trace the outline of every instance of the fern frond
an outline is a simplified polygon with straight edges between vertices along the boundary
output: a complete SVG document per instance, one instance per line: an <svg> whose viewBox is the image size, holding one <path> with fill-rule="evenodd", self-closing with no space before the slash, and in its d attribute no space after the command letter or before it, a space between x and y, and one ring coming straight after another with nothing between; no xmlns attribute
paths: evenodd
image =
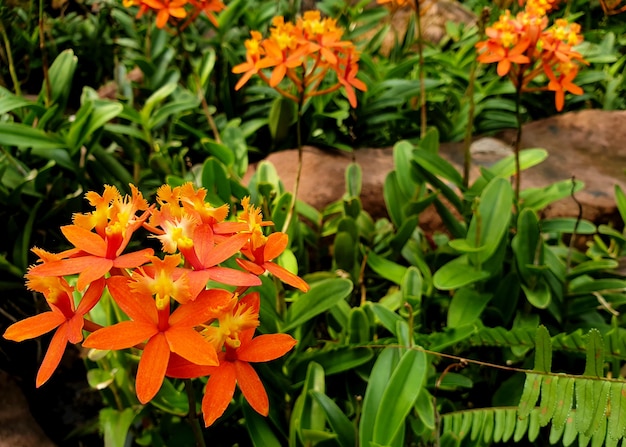
<svg viewBox="0 0 626 447"><path fill-rule="evenodd" d="M514 348L525 348L529 349L534 348L534 341L535 329L520 328L508 330L502 327L484 327L477 330L469 339L469 343L474 346L492 346ZM604 340L605 357L617 360L626 360L626 329L614 326L601 333ZM564 352L575 352L581 354L585 354L586 350L586 340L587 334L580 329L570 333L559 333L551 338L553 350Z"/></svg>
<svg viewBox="0 0 626 447"><path fill-rule="evenodd" d="M560 441L565 446L571 445L578 437L578 446L617 446L621 441L626 447L626 381L604 377L604 362L606 343L598 330L592 329L584 337L584 348L586 355L584 375L577 375L551 372L552 348L553 340L545 327L540 326L535 333L535 369L526 371L526 379L518 407L499 407L464 410L441 415L443 434L451 433L461 440L468 436L471 441L489 444L493 442L518 442L526 436L532 443L537 437L541 428L550 425L550 442L554 444Z"/></svg>

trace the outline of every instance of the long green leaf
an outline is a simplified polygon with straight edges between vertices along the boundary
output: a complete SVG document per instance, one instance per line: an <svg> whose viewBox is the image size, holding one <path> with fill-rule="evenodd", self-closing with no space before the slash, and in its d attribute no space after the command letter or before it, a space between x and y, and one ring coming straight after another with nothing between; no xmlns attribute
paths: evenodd
<svg viewBox="0 0 626 447"><path fill-rule="evenodd" d="M340 445L342 447L352 447L356 445L355 429L354 425L346 415L341 410L337 404L329 397L325 394L315 390L311 390L309 394L314 398L324 411L329 424L331 428L337 436L336 440Z"/></svg>
<svg viewBox="0 0 626 447"><path fill-rule="evenodd" d="M341 278L334 278L320 281L312 284L310 291L305 294L300 295L287 311L286 325L281 329L288 332L314 317L329 309L336 304L348 297L352 290L353 286L351 281Z"/></svg>
<svg viewBox="0 0 626 447"><path fill-rule="evenodd" d="M404 425L406 417L415 403L419 393L423 386L427 368L427 360L424 352L415 350L408 350L402 356L391 376L381 399L378 413L374 422L373 433L373 441L381 445L390 445L400 431L400 427Z"/></svg>

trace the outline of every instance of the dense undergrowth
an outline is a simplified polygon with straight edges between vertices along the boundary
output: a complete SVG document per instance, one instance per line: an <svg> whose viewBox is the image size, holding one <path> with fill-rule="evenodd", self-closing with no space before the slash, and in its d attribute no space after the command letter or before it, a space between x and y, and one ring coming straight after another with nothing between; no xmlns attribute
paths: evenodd
<svg viewBox="0 0 626 447"><path fill-rule="evenodd" d="M438 154L439 143L521 127L522 123L577 109L624 110L626 42L619 2L566 1L539 16L566 35L559 48L545 35L521 27L516 38L497 32L500 15L509 7L513 17L522 7L473 0L460 5L476 17L473 23L447 23L442 41L424 42L419 32L402 34L390 48L382 47L385 36L395 33L390 21L397 3L408 3L408 30L418 29L429 5L401 2L323 0L316 5L323 15L303 15L300 1L140 2L111 0L49 3L31 0L0 5L0 216L6 236L0 241L1 331L14 341L62 327L65 343L86 340L83 352L89 386L98 391L97 416L63 433L67 446L97 439L107 445L618 445L626 435L626 399L622 371L626 342L621 307L625 302L626 281L618 268L626 250L626 194L615 188L615 200L622 221L609 224L585 221L579 215L560 219L542 219L542 210L585 186L577 181L562 181L539 189L519 190L522 173L550 155L542 148L522 150L482 171L472 182ZM355 162L346 169L344 198L320 211L286 188L265 158L271 152L307 144L356 152L360 147L390 147L396 167L386 178L383 193L388 217L373 219L360 205L362 172ZM204 319L193 328L217 346L208 363L168 338L168 349L197 364L170 364L154 384L140 358L162 358L153 353L160 335L123 339L115 327L139 331L141 313L133 307L132 282L157 283L155 313L174 312L168 324L156 322L158 335L181 322L173 316L193 307ZM33 379L43 356L36 349L17 367L15 343L3 340L0 366ZM14 322L65 306L65 320L28 329ZM441 216L442 230L428 235L418 225L421 213L433 206ZM204 270L202 290L183 298L173 290ZM36 381L44 390L49 376L55 381L55 362L45 362ZM221 393L216 381L236 377L243 392ZM272 31L294 39L275 56L271 42ZM119 225L135 232L111 249ZM140 250L162 257L112 261ZM260 161L251 182L242 182L251 162ZM225 289L234 302L216 305ZM198 310L203 299L220 310ZM256 318L235 328L244 313Z"/></svg>

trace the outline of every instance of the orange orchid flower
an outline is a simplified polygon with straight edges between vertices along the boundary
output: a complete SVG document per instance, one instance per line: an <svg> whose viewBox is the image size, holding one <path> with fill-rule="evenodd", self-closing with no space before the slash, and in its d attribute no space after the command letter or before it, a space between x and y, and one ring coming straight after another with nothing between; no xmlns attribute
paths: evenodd
<svg viewBox="0 0 626 447"><path fill-rule="evenodd" d="M477 59L479 62L486 63L490 63L497 62L497 72L499 76L504 76L508 74L513 64L526 64L530 63L530 59L524 54L530 43L529 39L523 39L512 48L507 48L494 44L490 45L488 41L486 46L487 51L479 55Z"/></svg>
<svg viewBox="0 0 626 447"><path fill-rule="evenodd" d="M170 315L170 306L167 302L160 310L151 294L137 292L131 285L132 280L120 276L111 278L107 284L112 297L120 307L131 319L93 332L83 343L84 347L90 348L118 350L133 347L147 340L139 364L136 380L136 393L140 402L145 404L153 398L161 387L171 353L175 353L187 360L200 365L218 365L216 349L196 331L194 327L219 315L222 307L227 306L231 297L231 292L219 289L205 290L193 301L179 307Z"/></svg>
<svg viewBox="0 0 626 447"><path fill-rule="evenodd" d="M28 275L27 287L31 290L43 293L49 305L51 310L25 319L17 322L8 327L3 336L6 339L19 342L37 337L56 329L36 377L36 387L43 385L51 376L59 364L68 342L75 344L83 340L84 317L97 303L100 298L105 285L104 278L92 282L82 298L77 309L74 303L73 294L74 290L63 278L53 277L40 277Z"/></svg>
<svg viewBox="0 0 626 447"><path fill-rule="evenodd" d="M249 363L265 362L277 359L292 349L296 342L294 338L287 334L275 334L261 335L253 338L255 328L251 327L240 331L236 343L225 343L224 350L218 354L219 366L204 366L191 364L178 356L173 356L166 374L171 377L184 378L197 377L209 375L202 403L203 418L207 427L213 424L224 412L228 406L234 394L237 385L248 402L255 411L262 415L267 416L269 411L269 400L263 385L258 375ZM251 293L242 298L232 310L233 314L245 315L247 319L251 319L251 314L240 309L251 309L254 316L258 319L258 311L260 303L259 293ZM230 319L220 319L220 325L224 324L228 327L222 329L226 331L237 323L237 318Z"/></svg>
<svg viewBox="0 0 626 447"><path fill-rule="evenodd" d="M352 107L356 107L357 101L354 87L362 91L367 91L367 87L365 83L358 79L356 77L358 70L358 55L354 49L350 48L345 57L339 60L336 71L337 73L338 81L344 86L347 96Z"/></svg>
<svg viewBox="0 0 626 447"><path fill-rule="evenodd" d="M188 3L187 0L141 0L144 5L146 5L153 10L157 12L156 26L159 28L164 28L170 18L170 17L181 18L186 17L187 13L184 7Z"/></svg>
<svg viewBox="0 0 626 447"><path fill-rule="evenodd" d="M255 248L249 247L243 247L242 252L248 259L237 258L236 261L241 267L256 275L260 275L267 271L284 282L304 292L308 291L310 287L304 280L272 261L280 255L286 248L288 244L288 237L285 233L277 232L269 235L264 244Z"/></svg>
<svg viewBox="0 0 626 447"><path fill-rule="evenodd" d="M153 250L149 248L126 254L122 254L129 242L135 230L139 228L147 218L150 212L147 203L137 189L131 185L132 197L127 196L123 198L115 188L107 187L102 197L94 193L86 195L91 204L95 205L96 209L93 213L74 215L74 225L61 226L61 231L68 240L79 251L70 251L67 258L50 259L29 269L30 276L63 276L79 273L77 284L78 290L83 290L90 283L102 277L114 268L134 268L147 262L147 256L153 255ZM136 216L137 211L144 211L142 215Z"/></svg>
<svg viewBox="0 0 626 447"><path fill-rule="evenodd" d="M572 82L575 77L576 77L578 69L576 65L572 64L567 64L561 68L561 72L557 77L549 66L544 67L545 72L549 79L548 90L555 92L555 103L557 111L561 111L564 106L564 102L565 92L569 92L575 95L583 95L583 89Z"/></svg>

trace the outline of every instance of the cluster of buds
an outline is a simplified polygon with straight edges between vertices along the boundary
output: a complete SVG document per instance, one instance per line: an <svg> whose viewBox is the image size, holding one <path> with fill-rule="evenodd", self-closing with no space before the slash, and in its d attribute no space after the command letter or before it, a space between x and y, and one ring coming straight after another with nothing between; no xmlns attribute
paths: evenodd
<svg viewBox="0 0 626 447"><path fill-rule="evenodd" d="M214 26L218 27L218 23L215 14L223 10L225 6L221 0L123 0L124 7L138 6L139 10L136 17L138 18L148 11L153 11L157 14L156 23L157 28L164 28L170 19L177 20L186 19L180 28L183 29L203 12L205 13Z"/></svg>
<svg viewBox="0 0 626 447"><path fill-rule="evenodd" d="M264 227L272 225L246 197L242 202L243 210L228 221L229 206L214 207L205 201L206 189L197 189L188 183L175 188L165 185L158 189L155 205L149 205L138 190L131 185L132 194L123 197L115 187L106 186L102 195L88 191L86 197L95 210L85 214L74 214L73 224L61 227L62 232L74 248L55 254L34 248L39 260L26 274L28 288L44 295L51 310L12 324L3 335L7 339L20 342L56 330L36 378L37 388L45 383L57 368L68 343L82 343L82 347L106 350L141 349L141 354L136 377L136 395L144 405L156 395L166 377L186 379L209 376L202 404L204 421L207 427L225 412L237 385L250 404L260 414L267 415L269 410L268 396L259 377L249 363L275 360L289 351L297 342L288 334L266 334L253 337L259 322L260 295L256 292L246 293L249 287L261 284L259 276L267 272L305 293L309 288L306 282L273 261L287 248L287 234L277 232L266 235ZM102 326L89 319L89 313L105 293L105 287L120 310L129 318L110 326ZM124 253L133 235L142 226L161 242L163 257L155 256L152 247ZM220 266L233 257L240 269ZM230 286L229 288L207 287L209 281ZM74 296L82 296L76 305ZM83 331L90 333L84 340Z"/></svg>
<svg viewBox="0 0 626 447"><path fill-rule="evenodd" d="M479 52L478 61L484 63L497 63L497 72L499 76L509 76L518 91L524 92L542 90L554 91L556 108L559 111L563 109L565 92L579 95L583 93L582 89L573 83L581 64L586 63L581 54L573 49L584 40L580 33L580 26L575 23L570 23L565 19L557 19L551 27L546 14L555 8L558 0L528 0L523 10L514 16L507 10L500 16L498 21L486 29L487 40L475 44ZM549 81L547 86L531 88L528 84L541 73L545 73Z"/></svg>
<svg viewBox="0 0 626 447"><path fill-rule="evenodd" d="M321 18L320 11L308 11L294 23L285 21L283 16L274 17L269 36L264 39L259 31L251 31L251 38L245 42L246 52L246 61L232 68L234 73L243 75L235 86L236 90L240 89L253 75L257 75L265 82L284 96L300 103L311 97L325 94L337 90L343 86L352 108L356 106L357 102L354 88L365 91L367 86L357 78L359 55L353 43L349 41L341 40L344 31L336 25L336 20L329 18ZM329 71L335 72L337 81L334 85L321 89L321 84ZM292 88L284 88L279 85L286 77L291 83ZM264 70L272 68L269 76Z"/></svg>

